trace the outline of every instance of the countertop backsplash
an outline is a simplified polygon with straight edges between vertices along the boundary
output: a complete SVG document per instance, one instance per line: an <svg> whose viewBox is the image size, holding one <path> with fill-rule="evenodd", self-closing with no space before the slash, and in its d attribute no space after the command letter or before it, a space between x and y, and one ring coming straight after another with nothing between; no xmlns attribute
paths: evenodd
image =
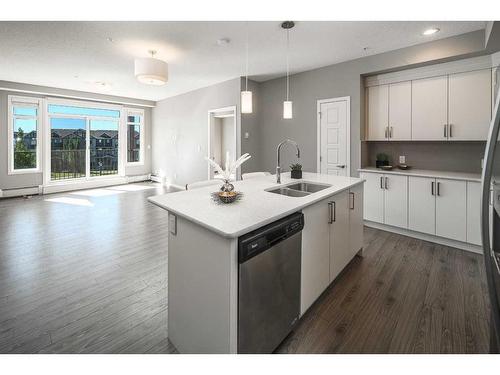
<svg viewBox="0 0 500 375"><path fill-rule="evenodd" d="M376 156L379 153L384 153L388 155L390 164L395 165L399 164L399 156L404 155L406 158L406 163L413 168L442 171L473 173L481 173L481 160L484 155L485 141L471 141L463 142L459 141L453 142L429 141L364 141L362 149L362 167L368 167L375 166Z"/></svg>

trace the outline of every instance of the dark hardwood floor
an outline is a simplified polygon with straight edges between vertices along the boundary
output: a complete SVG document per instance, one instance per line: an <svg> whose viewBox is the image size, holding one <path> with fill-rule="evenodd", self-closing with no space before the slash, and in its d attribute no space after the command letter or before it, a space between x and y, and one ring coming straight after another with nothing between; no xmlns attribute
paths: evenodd
<svg viewBox="0 0 500 375"><path fill-rule="evenodd" d="M0 200L0 353L173 353L175 349L168 340L167 323L167 260L166 247L167 239L167 216L165 211L149 203L145 197L166 192L156 184L144 183L54 195ZM488 304L481 256L394 234L366 228L363 258L356 258L302 319L297 328L278 349L278 353L486 353L488 349Z"/></svg>
<svg viewBox="0 0 500 375"><path fill-rule="evenodd" d="M488 353L489 337L488 325L489 311L486 281L481 256L452 248L365 227L365 244L363 257L356 257L304 316L296 329L275 352L282 353Z"/></svg>

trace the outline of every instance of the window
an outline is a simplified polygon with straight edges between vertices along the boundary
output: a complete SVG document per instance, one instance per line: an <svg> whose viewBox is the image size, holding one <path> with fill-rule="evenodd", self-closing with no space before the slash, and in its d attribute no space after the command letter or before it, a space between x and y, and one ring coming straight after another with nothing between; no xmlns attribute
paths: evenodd
<svg viewBox="0 0 500 375"><path fill-rule="evenodd" d="M47 107L48 115L48 127L50 131L50 181L56 181L117 176L120 168L119 136L121 109L116 106L82 102L70 102L59 100L49 102Z"/></svg>
<svg viewBox="0 0 500 375"><path fill-rule="evenodd" d="M40 172L40 142L39 138L40 134L39 128L40 122L40 102L39 98L9 96L8 99L8 127L9 131L8 156L8 174L31 173Z"/></svg>
<svg viewBox="0 0 500 375"><path fill-rule="evenodd" d="M142 164L144 161L143 153L144 155L144 136L143 132L144 122L144 111L140 110L128 109L126 118L127 120L127 163L133 163Z"/></svg>

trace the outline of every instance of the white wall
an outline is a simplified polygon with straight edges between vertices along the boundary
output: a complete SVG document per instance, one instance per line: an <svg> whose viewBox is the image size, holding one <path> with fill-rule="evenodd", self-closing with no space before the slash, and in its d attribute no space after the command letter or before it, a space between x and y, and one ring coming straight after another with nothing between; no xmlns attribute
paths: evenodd
<svg viewBox="0 0 500 375"><path fill-rule="evenodd" d="M153 162L152 169L153 173L166 176L169 183L183 186L184 184L207 179L207 163L204 157L208 155L208 111L229 106L237 106L236 122L240 119L239 109L240 85L240 78L232 80L159 101L153 111L153 121L152 156Z"/></svg>
<svg viewBox="0 0 500 375"><path fill-rule="evenodd" d="M226 117L221 119L221 150L220 148L222 163L225 164L226 160L226 154L229 150L230 159L235 161L236 154L235 135L234 137L235 127L235 121L234 117Z"/></svg>

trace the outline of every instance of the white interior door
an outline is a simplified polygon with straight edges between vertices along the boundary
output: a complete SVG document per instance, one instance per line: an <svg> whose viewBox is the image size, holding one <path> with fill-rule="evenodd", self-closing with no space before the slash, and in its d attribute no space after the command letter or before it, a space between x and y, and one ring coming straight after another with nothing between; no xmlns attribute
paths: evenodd
<svg viewBox="0 0 500 375"><path fill-rule="evenodd" d="M338 101L324 102L320 104L320 109L319 113L320 119L320 169L321 173L326 174L344 176L350 175L349 166L349 133L348 129L349 125L349 107L348 100L340 100Z"/></svg>

